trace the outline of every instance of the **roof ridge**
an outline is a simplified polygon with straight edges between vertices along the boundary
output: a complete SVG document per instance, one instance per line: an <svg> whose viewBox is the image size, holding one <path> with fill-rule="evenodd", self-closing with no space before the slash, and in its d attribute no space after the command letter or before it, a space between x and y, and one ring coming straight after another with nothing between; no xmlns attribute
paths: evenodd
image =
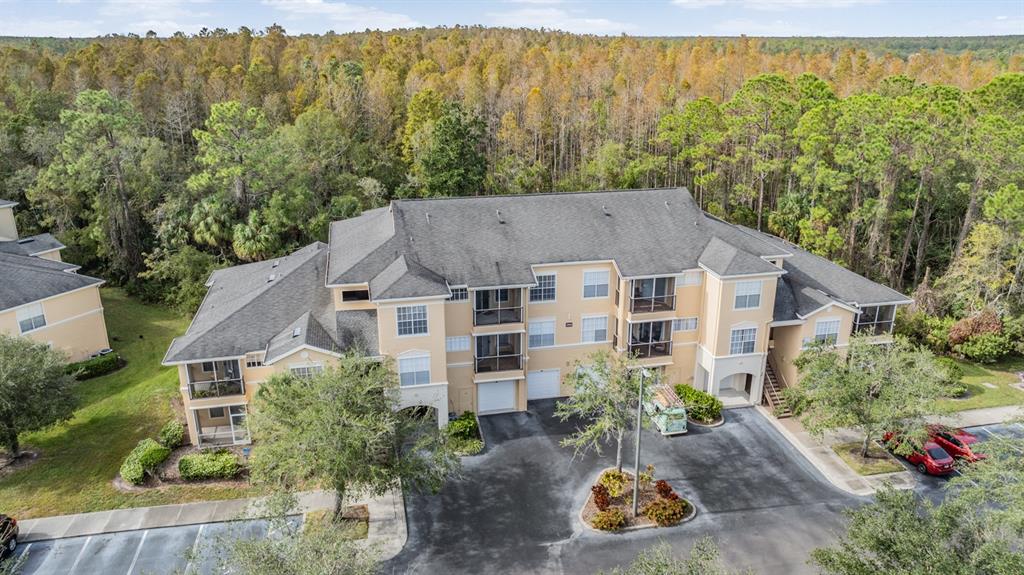
<svg viewBox="0 0 1024 575"><path fill-rule="evenodd" d="M81 269L81 266L68 262L49 260L35 256L26 255L9 252L0 252L0 258L14 258L20 261L11 261L5 262L9 265L35 270L40 272L56 274L63 274L72 273L76 270ZM80 277L94 279L102 281L98 278L82 274L74 274ZM59 264L66 266L58 269L54 264ZM38 262L50 262L48 263L40 263Z"/></svg>

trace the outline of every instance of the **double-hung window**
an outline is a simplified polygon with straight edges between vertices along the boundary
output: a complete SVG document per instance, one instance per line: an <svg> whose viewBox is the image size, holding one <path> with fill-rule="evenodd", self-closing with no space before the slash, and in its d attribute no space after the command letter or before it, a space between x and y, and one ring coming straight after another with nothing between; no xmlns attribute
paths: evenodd
<svg viewBox="0 0 1024 575"><path fill-rule="evenodd" d="M451 294L449 301L464 301L468 300L468 288L464 287L454 287L450 288Z"/></svg>
<svg viewBox="0 0 1024 575"><path fill-rule="evenodd" d="M673 319L672 329L674 332L685 331L695 331L697 328L697 317L693 317L689 318Z"/></svg>
<svg viewBox="0 0 1024 575"><path fill-rule="evenodd" d="M528 326L528 344L530 348L550 347L554 345L555 341L555 319L550 318L544 319L531 319Z"/></svg>
<svg viewBox="0 0 1024 575"><path fill-rule="evenodd" d="M607 297L609 292L609 272L606 270L598 270L594 271L584 271L583 294L583 298L596 298Z"/></svg>
<svg viewBox="0 0 1024 575"><path fill-rule="evenodd" d="M602 342L606 341L608 336L607 329L607 316L599 316L597 317L584 317L582 320L582 341L591 343L596 342Z"/></svg>
<svg viewBox="0 0 1024 575"><path fill-rule="evenodd" d="M245 355L245 364L247 368L253 368L262 367L264 364L265 356L265 352L250 352Z"/></svg>
<svg viewBox="0 0 1024 575"><path fill-rule="evenodd" d="M426 355L399 359L398 364L400 380L400 385L405 386L422 385L430 383L430 357Z"/></svg>
<svg viewBox="0 0 1024 575"><path fill-rule="evenodd" d="M548 274L540 274L536 276L538 286L529 288L529 302L548 302L555 301L556 297L556 274L550 273Z"/></svg>
<svg viewBox="0 0 1024 575"><path fill-rule="evenodd" d="M762 281L742 281L735 284L735 309L754 309L759 307L761 297Z"/></svg>
<svg viewBox="0 0 1024 575"><path fill-rule="evenodd" d="M46 321L42 305L38 303L36 303L20 307L15 314L22 334L42 328L46 325Z"/></svg>
<svg viewBox="0 0 1024 575"><path fill-rule="evenodd" d="M416 335L428 334L427 311L426 305L414 305L412 306L399 306L396 311L397 317L397 332L399 336Z"/></svg>
<svg viewBox="0 0 1024 575"><path fill-rule="evenodd" d="M323 372L323 366L318 364L311 364L309 365L290 367L291 372L294 376L302 378L310 378Z"/></svg>
<svg viewBox="0 0 1024 575"><path fill-rule="evenodd" d="M753 353L755 349L756 336L757 332L757 328L739 328L731 330L730 339L730 354L734 355L739 354L746 354Z"/></svg>
<svg viewBox="0 0 1024 575"><path fill-rule="evenodd" d="M470 336L450 336L446 338L446 352L454 352L469 351L471 342Z"/></svg>
<svg viewBox="0 0 1024 575"><path fill-rule="evenodd" d="M840 329L840 319L830 319L828 320L820 320L815 323L815 341L819 342L823 342L830 345L834 345L837 343Z"/></svg>

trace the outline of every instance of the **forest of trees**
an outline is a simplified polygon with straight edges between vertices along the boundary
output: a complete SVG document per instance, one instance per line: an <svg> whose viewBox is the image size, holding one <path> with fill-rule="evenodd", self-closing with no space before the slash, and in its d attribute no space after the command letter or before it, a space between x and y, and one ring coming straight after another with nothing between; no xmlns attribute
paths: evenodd
<svg viewBox="0 0 1024 575"><path fill-rule="evenodd" d="M457 28L292 37L276 26L262 32L214 30L191 36L0 42L0 197L21 202L19 223L26 232L50 230L69 246L66 257L134 292L190 312L204 294L203 281L213 267L272 257L314 240L325 240L328 223L397 198L686 185L709 213L774 233L910 294L916 288L921 310L933 316L972 317L984 312L1019 325L1024 303L1024 58L1019 39L985 38L928 50L930 40L842 40L674 39L582 36L546 31Z"/></svg>

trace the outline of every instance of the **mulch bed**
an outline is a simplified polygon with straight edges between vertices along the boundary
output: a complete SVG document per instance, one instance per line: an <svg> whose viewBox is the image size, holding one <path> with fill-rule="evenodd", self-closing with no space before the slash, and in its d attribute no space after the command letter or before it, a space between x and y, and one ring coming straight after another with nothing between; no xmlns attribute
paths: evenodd
<svg viewBox="0 0 1024 575"><path fill-rule="evenodd" d="M655 489L655 481L640 485L638 492L639 503L638 508L639 516L633 516L632 509L633 474L623 471L626 481L621 495L610 498L610 504L609 509L617 507L623 511L626 520L622 530L639 529L659 526L653 521L642 514L646 505L660 498ZM580 516L584 523L594 529L592 522L595 515L600 512L595 503L593 492L588 497ZM685 500L687 507L686 515L681 522L688 521L695 513L691 502ZM614 471L614 467L602 472L601 476L608 470Z"/></svg>
<svg viewBox="0 0 1024 575"><path fill-rule="evenodd" d="M127 483L118 476L113 480L113 486L121 492L139 492L174 485L202 485L218 487L241 488L249 487L248 471L245 467L236 478L227 480L221 479L215 479L188 481L181 479L178 469L178 463L181 458L192 453L196 453L203 450L191 445L185 445L174 449L166 460L157 467L155 476L147 476L142 485L135 485ZM226 446L222 448L234 453L241 459L243 446Z"/></svg>

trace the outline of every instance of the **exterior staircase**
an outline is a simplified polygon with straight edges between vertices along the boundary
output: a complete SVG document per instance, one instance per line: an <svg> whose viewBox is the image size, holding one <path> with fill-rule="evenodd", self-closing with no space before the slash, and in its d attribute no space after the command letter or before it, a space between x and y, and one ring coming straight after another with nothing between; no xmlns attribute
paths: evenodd
<svg viewBox="0 0 1024 575"><path fill-rule="evenodd" d="M771 361L766 361L762 403L772 410L776 417L781 418L791 417L792 413L782 396L782 392L785 387L785 385L775 372Z"/></svg>

